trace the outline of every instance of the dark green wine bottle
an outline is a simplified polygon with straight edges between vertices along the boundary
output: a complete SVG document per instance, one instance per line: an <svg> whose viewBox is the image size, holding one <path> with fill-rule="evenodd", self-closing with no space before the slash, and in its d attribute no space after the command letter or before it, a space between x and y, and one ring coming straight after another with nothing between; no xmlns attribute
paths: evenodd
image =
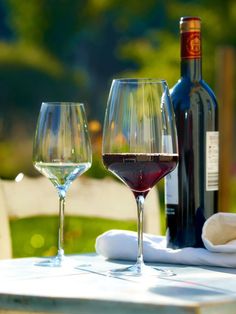
<svg viewBox="0 0 236 314"><path fill-rule="evenodd" d="M166 178L165 194L166 208L167 238L167 245L172 248L193 247L202 247L203 245L201 237L202 227L206 219L218 210L218 178L219 174L218 165L219 154L218 109L216 98L213 92L207 84L202 80L201 45L201 21L199 17L181 17L180 22L181 54L181 78L171 90L171 96L175 113L177 129L179 150L179 163L175 171L169 174Z"/></svg>

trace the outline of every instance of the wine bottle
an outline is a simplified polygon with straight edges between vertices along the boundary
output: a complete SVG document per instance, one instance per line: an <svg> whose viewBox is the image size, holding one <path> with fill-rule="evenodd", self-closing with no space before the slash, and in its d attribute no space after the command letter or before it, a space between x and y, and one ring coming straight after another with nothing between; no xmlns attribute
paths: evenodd
<svg viewBox="0 0 236 314"><path fill-rule="evenodd" d="M201 19L198 17L181 17L180 22L181 56L181 78L171 90L171 96L175 113L179 150L179 163L176 169L166 177L165 186L165 190L167 237L167 246L172 248L193 247L202 247L203 245L201 237L202 227L206 219L218 210L218 178L219 174L218 165L219 156L218 110L216 98L213 92L207 84L202 80L201 45Z"/></svg>

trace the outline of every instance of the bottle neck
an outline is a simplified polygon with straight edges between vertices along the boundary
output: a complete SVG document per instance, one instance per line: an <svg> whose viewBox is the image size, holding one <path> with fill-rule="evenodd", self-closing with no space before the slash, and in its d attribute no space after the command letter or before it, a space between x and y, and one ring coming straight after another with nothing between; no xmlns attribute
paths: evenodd
<svg viewBox="0 0 236 314"><path fill-rule="evenodd" d="M192 30L189 26L189 29L187 28L188 24L186 24L184 29L183 25L181 31L180 35L181 45L181 77L187 78L191 80L192 81L197 81L201 80L202 76L201 51L201 34L200 29L196 29Z"/></svg>
<svg viewBox="0 0 236 314"><path fill-rule="evenodd" d="M191 59L187 60L185 59L181 59L181 77L186 78L187 78L192 81L200 81L202 78L202 65L201 58L197 59Z"/></svg>

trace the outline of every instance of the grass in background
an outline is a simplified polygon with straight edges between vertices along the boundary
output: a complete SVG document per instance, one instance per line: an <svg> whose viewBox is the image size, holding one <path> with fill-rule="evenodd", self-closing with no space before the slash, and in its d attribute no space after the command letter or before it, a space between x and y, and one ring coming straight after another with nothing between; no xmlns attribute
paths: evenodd
<svg viewBox="0 0 236 314"><path fill-rule="evenodd" d="M13 257L50 256L56 255L57 251L58 233L58 216L36 216L34 217L19 219L11 219L10 223L13 253ZM65 216L64 236L65 242L65 254L87 253L95 251L95 241L97 236L106 231L112 229L137 230L136 221L122 221L92 217ZM158 185L158 187L160 204L161 234L165 234L165 222L164 199L164 179Z"/></svg>
<svg viewBox="0 0 236 314"><path fill-rule="evenodd" d="M13 252L13 257L47 256L51 256L57 254L58 217L54 216L38 216L29 218L11 220L10 222L12 242ZM65 219L65 253L68 254L95 252L95 241L97 236L106 231L112 229L119 229L136 230L136 221L116 221L108 219L78 217L68 216Z"/></svg>

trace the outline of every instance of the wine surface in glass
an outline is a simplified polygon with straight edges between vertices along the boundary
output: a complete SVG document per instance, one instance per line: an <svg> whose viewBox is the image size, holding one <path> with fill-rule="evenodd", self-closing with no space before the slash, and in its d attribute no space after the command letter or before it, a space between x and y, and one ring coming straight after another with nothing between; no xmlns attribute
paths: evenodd
<svg viewBox="0 0 236 314"><path fill-rule="evenodd" d="M40 172L45 176L51 180L53 184L58 185L64 185L65 183L73 181L75 178L79 176L87 170L91 165L92 164L88 162L82 163L63 163L65 162L52 163L36 162L34 165L36 169Z"/></svg>
<svg viewBox="0 0 236 314"><path fill-rule="evenodd" d="M120 154L112 153L110 154L103 154L103 162L107 169L113 173L123 181L133 192L136 196L140 194L146 195L155 184L162 178L176 167L178 160L178 154L148 154L124 153Z"/></svg>

